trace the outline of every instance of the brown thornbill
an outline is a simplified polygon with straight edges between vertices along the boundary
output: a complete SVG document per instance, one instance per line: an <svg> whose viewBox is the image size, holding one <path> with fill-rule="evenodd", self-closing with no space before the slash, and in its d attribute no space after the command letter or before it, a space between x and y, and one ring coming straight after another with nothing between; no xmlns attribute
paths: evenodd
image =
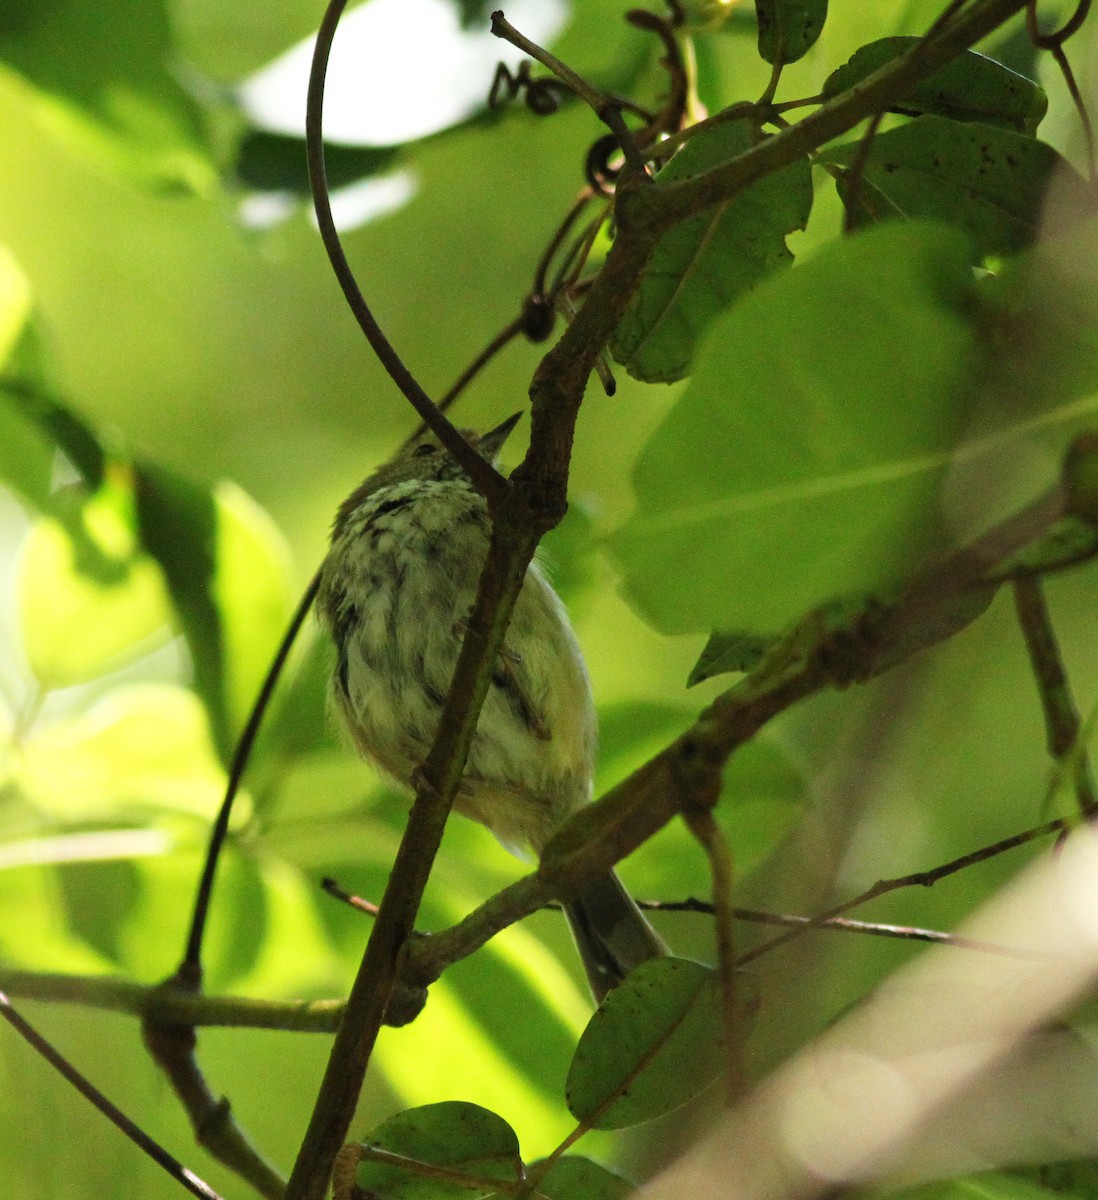
<svg viewBox="0 0 1098 1200"><path fill-rule="evenodd" d="M427 434L365 480L339 508L321 578L316 611L337 649L330 687L331 704L360 754L408 789L432 745L489 545L490 520L485 500L433 435ZM480 717L454 810L487 826L505 846L520 854L540 852L562 823L591 798L596 742L596 720L586 667L560 600L535 562L529 567ZM600 999L637 964L666 950L613 872L565 907L595 996ZM494 461L518 414L486 434L463 434L484 458Z"/></svg>

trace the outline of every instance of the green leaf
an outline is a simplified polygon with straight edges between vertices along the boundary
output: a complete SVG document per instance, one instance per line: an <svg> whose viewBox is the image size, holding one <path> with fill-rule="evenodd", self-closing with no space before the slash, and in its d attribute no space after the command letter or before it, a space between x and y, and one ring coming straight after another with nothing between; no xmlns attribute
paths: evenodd
<svg viewBox="0 0 1098 1200"><path fill-rule="evenodd" d="M175 814L206 821L216 811L224 786L224 775L211 744L208 715L192 692L179 687L157 684L118 686L84 712L44 725L25 740L14 778L20 794L57 821L72 825L131 815L147 822L152 814Z"/></svg>
<svg viewBox="0 0 1098 1200"><path fill-rule="evenodd" d="M36 422L28 419L21 406L12 403L8 390L0 386L0 481L10 490L21 497L32 507L41 511L48 507L52 486L55 448L51 440Z"/></svg>
<svg viewBox="0 0 1098 1200"><path fill-rule="evenodd" d="M566 1096L569 1109L578 1120L600 1129L617 1129L654 1119L691 1099L717 1078L723 1067L719 986L712 970L689 960L664 957L641 964L602 1002L580 1040L567 1077Z"/></svg>
<svg viewBox="0 0 1098 1200"><path fill-rule="evenodd" d="M1043 1187L1016 1174L989 1171L985 1173L938 1181L892 1193L896 1200L1054 1200L1065 1193L1049 1188Z"/></svg>
<svg viewBox="0 0 1098 1200"><path fill-rule="evenodd" d="M88 5L79 0L25 0L20 6L8 6L0 18L0 58L37 89L39 118L73 150L142 185L161 191L207 192L216 179L202 127L201 109L179 82L167 6L159 0L112 0L109 6Z"/></svg>
<svg viewBox="0 0 1098 1200"><path fill-rule="evenodd" d="M362 1144L364 1156L356 1171L357 1187L387 1200L464 1200L494 1192L491 1180L519 1183L523 1175L517 1136L508 1124L496 1114L477 1105L450 1100L400 1112L371 1131ZM369 1158L372 1148L411 1160L406 1167ZM416 1163L443 1169L443 1173L417 1170Z"/></svg>
<svg viewBox="0 0 1098 1200"><path fill-rule="evenodd" d="M1052 147L1025 135L987 125L962 123L935 116L925 116L878 135L872 141L861 178L868 186L853 192L844 179L839 181L840 195L853 210L856 224L862 226L893 216L939 219L958 225L970 235L978 256L1009 253L1028 245L1036 237L1044 196L1054 172L1069 180L1072 171ZM823 149L819 161L848 169L859 156L859 141Z"/></svg>
<svg viewBox="0 0 1098 1200"><path fill-rule="evenodd" d="M585 1157L577 1155L566 1155L559 1157L537 1186L537 1193L551 1200L623 1200L635 1191L634 1185L622 1176Z"/></svg>
<svg viewBox="0 0 1098 1200"><path fill-rule="evenodd" d="M8 406L20 412L24 419L34 424L62 450L90 488L96 488L103 482L106 466L106 453L94 430L68 406L46 389L25 377L0 377L0 405Z"/></svg>
<svg viewBox="0 0 1098 1200"><path fill-rule="evenodd" d="M733 672L748 672L759 663L776 641L774 637L761 637L746 633L729 633L713 632L688 676L687 686L692 687L705 680L718 675Z"/></svg>
<svg viewBox="0 0 1098 1200"><path fill-rule="evenodd" d="M1045 115L1048 105L1047 95L1038 84L998 62L974 51L966 51L914 87L909 93L891 106L891 111L912 115L932 114L960 121L976 121L1013 129L1020 133L1033 133ZM829 76L823 87L823 96L831 98L859 83L877 70L908 52L923 40L917 37L888 37L863 45L848 61Z"/></svg>
<svg viewBox="0 0 1098 1200"><path fill-rule="evenodd" d="M650 440L635 467L636 513L608 542L624 572L627 597L658 629L677 632L723 628L774 632L836 595L884 592L895 586L938 536L934 506L938 485L952 457L961 406L976 356L969 246L958 232L940 227L893 223L829 246L809 262L766 283L724 317L713 331L692 382Z"/></svg>
<svg viewBox="0 0 1098 1200"><path fill-rule="evenodd" d="M260 191L289 191L306 197L310 192L304 138L254 128L245 134L238 145L235 172L238 180L244 187ZM368 147L326 143L325 150L326 173L329 187L334 190L375 175L394 166L400 160L400 149L396 147Z"/></svg>
<svg viewBox="0 0 1098 1200"><path fill-rule="evenodd" d="M290 601L286 551L270 519L238 487L224 483L211 492L162 467L143 462L134 468L137 520L141 542L163 570L171 600L192 657L195 687L208 709L220 752L227 758L283 630Z"/></svg>
<svg viewBox="0 0 1098 1200"><path fill-rule="evenodd" d="M801 58L818 41L827 15L827 0L755 0L758 23L758 48L760 56L768 63L792 63Z"/></svg>
<svg viewBox="0 0 1098 1200"><path fill-rule="evenodd" d="M219 612L224 647L225 695L230 728L233 738L243 726L284 630L295 598L291 592L289 553L282 535L265 511L238 486L222 481L213 490L217 518L216 573L213 595Z"/></svg>
<svg viewBox="0 0 1098 1200"><path fill-rule="evenodd" d="M32 309L31 291L29 281L14 257L4 245L0 243L0 364L6 364L18 345L30 320Z"/></svg>
<svg viewBox="0 0 1098 1200"><path fill-rule="evenodd" d="M44 689L59 688L90 680L119 667L154 648L153 636L160 633L166 640L170 611L159 569L150 558L136 553L133 531L120 507L116 489L103 489L80 509L78 526L83 535L79 541L55 518L41 518L30 528L22 549L16 581L23 644L29 665Z"/></svg>
<svg viewBox="0 0 1098 1200"><path fill-rule="evenodd" d="M217 516L213 495L177 474L148 462L135 464L134 482L138 532L142 545L161 566L178 621L191 654L195 688L207 708L222 755L227 757L231 746L225 685L225 649L221 617L215 600Z"/></svg>
<svg viewBox="0 0 1098 1200"><path fill-rule="evenodd" d="M715 317L758 282L793 260L784 236L806 226L812 203L812 181L807 159L795 162L724 203L684 221L663 236L643 274L638 289L610 343L611 351L634 377L648 381L674 381L689 372L698 338ZM657 176L657 185L683 181L739 156L753 144L748 123L732 120L702 131L691 139Z"/></svg>
<svg viewBox="0 0 1098 1200"><path fill-rule="evenodd" d="M46 505L51 488L54 452L50 437L28 413L4 380L0 380L0 481L34 507L40 509ZM32 302L29 282L13 256L0 243L0 371L9 372L29 327L32 311Z"/></svg>

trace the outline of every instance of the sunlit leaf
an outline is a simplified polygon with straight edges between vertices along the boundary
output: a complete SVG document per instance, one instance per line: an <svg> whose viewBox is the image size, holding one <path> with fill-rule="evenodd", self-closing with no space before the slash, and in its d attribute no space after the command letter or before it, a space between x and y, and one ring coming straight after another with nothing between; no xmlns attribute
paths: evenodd
<svg viewBox="0 0 1098 1200"><path fill-rule="evenodd" d="M23 498L32 507L39 510L47 507L51 491L56 451L51 440L36 423L28 418L19 405L12 403L10 393L0 385L0 480L7 488Z"/></svg>
<svg viewBox="0 0 1098 1200"><path fill-rule="evenodd" d="M806 158L757 183L730 200L678 224L660 241L643 273L639 287L610 343L612 352L634 377L649 381L672 381L686 375L695 352L697 339L717 315L755 284L793 259L784 237L806 225L812 202L812 181ZM691 178L748 150L753 142L747 122L723 122L694 136L657 176L657 186Z"/></svg>
<svg viewBox="0 0 1098 1200"><path fill-rule="evenodd" d="M204 137L199 106L180 84L167 6L156 0L113 0L106 20L103 10L75 0L27 1L0 15L0 58L36 87L38 116L67 146L135 182L164 191L206 191L215 177Z"/></svg>
<svg viewBox="0 0 1098 1200"><path fill-rule="evenodd" d="M4 365L16 346L30 317L31 309L31 294L29 281L12 254L4 245L0 244L0 366Z"/></svg>
<svg viewBox="0 0 1098 1200"><path fill-rule="evenodd" d="M769 63L791 63L801 58L818 40L827 15L827 0L755 0L758 23L758 47L760 56Z"/></svg>
<svg viewBox="0 0 1098 1200"><path fill-rule="evenodd" d="M216 809L225 780L212 747L207 714L192 692L168 685L142 684L116 688L82 713L44 725L22 743L16 780L20 789L38 808L63 821L85 821L129 813L148 818L153 812L170 813L208 818Z"/></svg>
<svg viewBox="0 0 1098 1200"><path fill-rule="evenodd" d="M290 588L289 554L282 534L267 514L240 487L224 482L214 489L217 516L216 575L213 594L220 616L226 671L225 689L228 719L233 732L242 728L283 632L294 600Z"/></svg>
<svg viewBox="0 0 1098 1200"><path fill-rule="evenodd" d="M21 552L17 581L21 633L29 666L45 689L63 687L86 681L118 667L153 648L154 635L167 638L170 610L159 570L151 559L137 552L132 531L120 509L118 491L103 490L81 509L85 542L78 544L57 519L43 517L31 527ZM99 560L115 569L94 571L88 567L87 542L95 546Z"/></svg>
<svg viewBox="0 0 1098 1200"><path fill-rule="evenodd" d="M719 988L713 972L699 963L667 957L647 961L633 971L601 1004L580 1040L569 1071L566 1094L569 1109L578 1120L602 1129L616 1129L650 1120L685 1103L717 1078L723 1066Z"/></svg>
<svg viewBox="0 0 1098 1200"><path fill-rule="evenodd" d="M0 910L10 918L0 923L0 953L5 964L40 969L47 963L50 970L100 974L111 970L111 963L69 928L63 897L54 867L45 865L30 865L0 870Z"/></svg>
<svg viewBox="0 0 1098 1200"><path fill-rule="evenodd" d="M1023 133L1033 133L1047 111L1047 97L1040 85L994 60L974 51L966 51L919 83L890 108L909 115L931 114L963 121L977 121L1011 128ZM855 85L883 66L911 50L922 39L914 37L891 37L877 40L861 47L850 60L831 74L823 85L823 96L830 98Z"/></svg>
<svg viewBox="0 0 1098 1200"><path fill-rule="evenodd" d="M0 481L37 508L46 503L50 489L54 452L48 437L29 416L4 384L4 378L10 371L12 358L28 326L32 308L29 281L10 252L0 244Z"/></svg>
<svg viewBox="0 0 1098 1200"><path fill-rule="evenodd" d="M979 256L1012 252L1032 242L1037 232L1043 201L1054 171L1066 177L1071 170L1052 147L1020 133L980 124L956 122L939 116L924 116L874 137L861 175L868 187L856 190L844 177L838 188L860 225L891 217L930 218L953 222L968 233ZM859 142L823 149L819 160L849 168L859 156Z"/></svg>
<svg viewBox="0 0 1098 1200"><path fill-rule="evenodd" d="M489 1180L516 1183L523 1177L518 1140L513 1130L499 1115L477 1105L453 1101L446 1101L400 1112L371 1131L363 1141L364 1156L356 1171L356 1184L367 1193L391 1200L465 1200L490 1194L494 1190ZM369 1159L369 1152L373 1147L412 1160L407 1168ZM459 1178L447 1178L431 1172L416 1172L415 1162L442 1168Z"/></svg>

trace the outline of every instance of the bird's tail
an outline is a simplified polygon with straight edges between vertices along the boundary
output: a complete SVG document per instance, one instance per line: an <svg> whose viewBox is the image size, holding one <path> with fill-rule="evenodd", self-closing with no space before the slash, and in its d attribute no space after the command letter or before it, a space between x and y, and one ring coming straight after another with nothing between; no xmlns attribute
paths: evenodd
<svg viewBox="0 0 1098 1200"><path fill-rule="evenodd" d="M588 888L578 899L565 904L564 909L583 962L595 999L600 1002L610 990L619 984L632 969L648 959L667 953L666 945L645 918L615 873L611 872Z"/></svg>

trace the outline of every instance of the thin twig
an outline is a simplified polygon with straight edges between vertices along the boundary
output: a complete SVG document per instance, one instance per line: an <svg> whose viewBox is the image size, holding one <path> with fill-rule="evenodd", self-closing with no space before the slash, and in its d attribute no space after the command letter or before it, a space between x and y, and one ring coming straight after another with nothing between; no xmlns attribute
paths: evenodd
<svg viewBox="0 0 1098 1200"><path fill-rule="evenodd" d="M491 15L491 32L540 62L586 103L611 131L617 140L629 167L639 176L646 175L644 159L634 137L622 119L622 109L634 107L628 102L606 94L588 82L555 56L523 35L508 22L502 12L497 10Z"/></svg>
<svg viewBox="0 0 1098 1200"><path fill-rule="evenodd" d="M163 1024L267 1029L296 1032L333 1033L345 1005L342 1000L274 1001L232 996L201 994L188 989L146 984L109 976L89 976L23 970L0 965L0 989L14 996L57 1003L74 1004L147 1018Z"/></svg>
<svg viewBox="0 0 1098 1200"><path fill-rule="evenodd" d="M376 917L379 911L379 907L371 902L364 899L345 890L333 878L327 877L321 881L321 888L328 894L367 916Z"/></svg>
<svg viewBox="0 0 1098 1200"><path fill-rule="evenodd" d="M970 938L950 932L916 927L838 917L821 920L803 915L785 914L742 908L732 908L732 914L735 919L747 922L794 928L809 926L813 929L920 942L948 946L959 949L1011 956L1035 957L1033 953L1004 945ZM679 901L638 901L639 906L646 911L696 913L709 916L715 914L712 902L692 898Z"/></svg>
<svg viewBox="0 0 1098 1200"><path fill-rule="evenodd" d="M13 1008L7 996L0 991L0 1015L70 1084L137 1146L192 1195L204 1200L222 1200L219 1194L148 1135L104 1095Z"/></svg>
<svg viewBox="0 0 1098 1200"><path fill-rule="evenodd" d="M343 249L331 210L326 168L322 126L325 77L334 34L347 0L330 0L317 34L309 82L306 116L306 144L310 183L319 232L333 269L347 303L379 361L420 417L467 474L491 507L501 500L507 489L506 481L493 466L479 455L440 411L405 365L381 329L358 286Z"/></svg>
<svg viewBox="0 0 1098 1200"><path fill-rule="evenodd" d="M1033 576L1014 580L1013 589L1016 610L1037 684L1044 716L1049 754L1061 769L1071 769L1080 813L1093 813L1098 805L1098 795L1087 754L1079 744L1081 724L1052 624L1041 580Z"/></svg>
<svg viewBox="0 0 1098 1200"><path fill-rule="evenodd" d="M845 186L842 195L844 210L843 232L848 235L855 231L856 225L856 210L863 184L865 169L868 163L873 141L877 133L884 116L884 110L880 110L871 117L865 132L860 140L856 154L849 171L845 173Z"/></svg>
<svg viewBox="0 0 1098 1200"><path fill-rule="evenodd" d="M683 815L688 827L703 848L709 862L712 885L714 922L716 932L717 970L721 991L726 1061L727 1065L725 1081L728 1100L731 1104L741 1095L743 1084L744 1011L738 995L735 962L735 933L732 903L733 885L733 860L726 840L710 809L699 811L686 811Z"/></svg>
<svg viewBox="0 0 1098 1200"><path fill-rule="evenodd" d="M1057 818L954 859L931 870L879 881L858 895L847 900L741 955L736 964L741 967L803 935L808 930L822 927L828 922L886 893L912 886L929 887L946 877L975 864L983 862L1042 837L1067 831L1070 824Z"/></svg>
<svg viewBox="0 0 1098 1200"><path fill-rule="evenodd" d="M256 737L291 649L312 607L319 584L319 572L309 583L290 621L268 669L245 726L236 745L223 799L210 836L204 866L193 905L191 923L183 959L173 979L175 983L196 989L200 987L202 975L201 950L217 864L228 831L232 807L249 760Z"/></svg>

